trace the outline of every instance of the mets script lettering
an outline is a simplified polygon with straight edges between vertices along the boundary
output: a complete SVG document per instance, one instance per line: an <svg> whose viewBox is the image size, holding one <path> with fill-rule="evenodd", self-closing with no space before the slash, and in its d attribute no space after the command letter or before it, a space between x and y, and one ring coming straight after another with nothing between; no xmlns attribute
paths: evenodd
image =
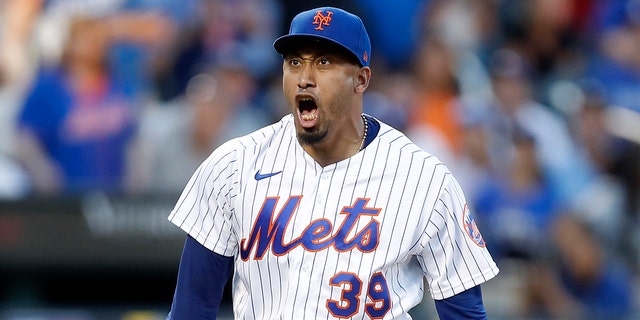
<svg viewBox="0 0 640 320"><path fill-rule="evenodd" d="M335 250L343 252L355 249L365 252L372 252L378 246L380 223L372 218L365 226L358 229L352 237L348 238L362 216L377 216L381 209L366 207L369 199L359 198L355 200L352 206L345 206L340 213L345 216L341 224L335 230L331 221L325 218L318 219L311 222L299 236L284 244L284 235L288 225L301 200L302 196L291 196L287 201L274 220L275 207L278 201L278 197L270 197L266 198L253 226L249 238L241 238L240 247L241 260L247 261L255 247L255 254L254 259L260 260L270 248L274 255L281 256L300 246L309 251L320 251L332 246Z"/></svg>
<svg viewBox="0 0 640 320"><path fill-rule="evenodd" d="M319 30L324 30L322 25L326 26L330 25L331 17L333 13L334 12L328 11L327 12L327 16L323 15L321 11L317 11L315 17L314 15L314 20L313 24L318 26L314 29Z"/></svg>

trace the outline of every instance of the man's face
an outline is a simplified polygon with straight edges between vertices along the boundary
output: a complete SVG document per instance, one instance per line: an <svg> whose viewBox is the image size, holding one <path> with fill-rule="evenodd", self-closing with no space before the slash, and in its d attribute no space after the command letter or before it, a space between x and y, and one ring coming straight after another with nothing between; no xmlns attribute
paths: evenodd
<svg viewBox="0 0 640 320"><path fill-rule="evenodd" d="M350 117L350 113L358 103L357 97L360 68L349 55L339 50L331 50L331 47L312 43L301 47L297 50L291 50L290 54L285 55L283 66L283 89L285 97L294 117L299 142L304 145L310 145L328 140L333 140Z"/></svg>

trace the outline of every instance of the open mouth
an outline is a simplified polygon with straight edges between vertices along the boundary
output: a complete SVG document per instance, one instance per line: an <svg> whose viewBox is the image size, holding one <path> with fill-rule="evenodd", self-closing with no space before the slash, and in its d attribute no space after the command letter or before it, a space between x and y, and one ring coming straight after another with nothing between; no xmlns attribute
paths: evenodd
<svg viewBox="0 0 640 320"><path fill-rule="evenodd" d="M315 101L310 97L303 97L298 99L298 114L299 112L301 122L304 124L312 125L315 120L316 120L317 116L317 105Z"/></svg>

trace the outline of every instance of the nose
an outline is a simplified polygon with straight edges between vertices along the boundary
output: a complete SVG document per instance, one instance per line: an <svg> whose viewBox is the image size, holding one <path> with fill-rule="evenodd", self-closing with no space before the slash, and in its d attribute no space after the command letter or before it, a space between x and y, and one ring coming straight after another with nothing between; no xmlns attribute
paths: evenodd
<svg viewBox="0 0 640 320"><path fill-rule="evenodd" d="M310 64L306 64L305 62L305 64L302 68L299 74L298 83L298 87L302 89L309 87L314 87L315 85L315 78L313 68L314 67Z"/></svg>

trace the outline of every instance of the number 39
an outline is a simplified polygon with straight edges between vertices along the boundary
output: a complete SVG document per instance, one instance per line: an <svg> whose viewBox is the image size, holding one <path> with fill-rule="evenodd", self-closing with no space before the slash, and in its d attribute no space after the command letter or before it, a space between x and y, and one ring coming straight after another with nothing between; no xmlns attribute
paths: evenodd
<svg viewBox="0 0 640 320"><path fill-rule="evenodd" d="M360 304L360 298L362 287L362 281L356 274L347 272L341 272L330 278L330 285L336 287L343 287L341 295L340 301L329 299L327 301L327 307L332 315L338 318L349 318L357 314ZM391 302L386 281L382 273L378 272L370 277L367 295L371 302L367 303L365 307L365 313L372 319L381 319L391 309Z"/></svg>

